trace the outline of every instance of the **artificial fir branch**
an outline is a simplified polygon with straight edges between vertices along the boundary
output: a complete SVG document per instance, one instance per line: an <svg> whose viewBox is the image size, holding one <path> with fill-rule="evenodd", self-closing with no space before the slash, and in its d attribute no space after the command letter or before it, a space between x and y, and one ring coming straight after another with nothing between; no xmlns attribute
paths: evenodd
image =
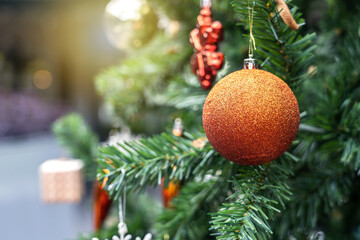
<svg viewBox="0 0 360 240"><path fill-rule="evenodd" d="M269 57L272 59L263 65L263 69L273 73L288 83L291 88L295 88L302 81L308 76L305 72L313 57L313 51L317 47L311 44L315 37L315 34L309 34L302 36L298 31L294 31L287 26L282 20L276 8L276 2L272 0L267 1L263 0L255 0L253 27L253 34L256 40L257 49L255 53L255 57L259 56L259 60L264 61ZM247 18L249 20L248 1L238 0L231 0L234 11L238 14L240 20L242 21L238 23L244 26L248 26ZM291 7L291 12L296 21L300 23L305 22L300 17L300 13L297 12L295 7Z"/></svg>
<svg viewBox="0 0 360 240"><path fill-rule="evenodd" d="M188 59L191 53L190 48L185 48L181 40L170 37L164 34L159 34L146 46L136 51L118 66L114 66L107 69L102 72L97 76L95 81L97 92L104 97L104 102L115 116L118 116L116 124L131 126L135 119L140 118L139 114L143 109L154 108L155 105L164 104L165 99L159 98L160 93L165 89L169 81L176 79L178 75L182 72L184 64Z"/></svg>
<svg viewBox="0 0 360 240"><path fill-rule="evenodd" d="M210 225L205 223L209 223L210 219L208 212L214 211L218 207L217 205L223 200L226 195L226 193L230 188L229 184L221 175L215 179L200 182L196 181L188 182L181 190L180 195L173 199L170 209L165 209L163 213L159 218L155 226L157 235L157 239L164 239L164 236L168 236L172 240L206 239L216 239L208 234Z"/></svg>
<svg viewBox="0 0 360 240"><path fill-rule="evenodd" d="M360 124L359 120L360 84L360 74L352 67L360 64L360 36L355 32L359 28L358 19L352 21L357 24L349 26L348 35L338 48L333 47L330 55L327 51L323 51L326 56L320 54L317 58L324 62L318 67L316 76L318 80L310 85L310 81L305 83L305 88L307 95L304 102L307 106L308 116L304 119L307 124L323 130L312 132L300 132L298 146L293 151L302 158L294 169L294 177L289 178L289 185L293 188L294 197L287 204L287 210L279 217L278 222L274 225L275 233L275 239L288 239L289 235L299 238L307 237L314 230L326 229L327 239L353 239L353 233L357 228L351 224L360 223L359 214L356 210L346 211L346 207L354 195L354 188L358 188L360 159L359 151L360 147ZM334 213L342 220L334 220ZM338 59L329 59L329 56L338 56ZM346 219L351 219L350 224ZM313 106L314 101L318 104Z"/></svg>
<svg viewBox="0 0 360 240"><path fill-rule="evenodd" d="M213 173L223 168L227 161L218 155L208 142L203 148L198 148L192 144L194 140L206 136L202 133L193 133L185 132L183 138L177 137L171 134L164 133L160 135L153 136L152 138L145 138L138 141L128 142L114 146L106 146L99 149L99 161L100 165L98 173L99 179L107 178L107 188L116 199L125 186L124 177L121 173L122 168L126 170L127 189L138 189L140 190L149 185L159 185L163 176L167 180L189 180L195 177L202 179L208 172ZM103 171L103 169L108 169L108 171Z"/></svg>
<svg viewBox="0 0 360 240"><path fill-rule="evenodd" d="M284 208L285 204L285 200L288 200L291 194L289 187L286 182L287 177L292 174L291 172L280 159L276 162L265 165L257 166L241 167L238 174L232 180L234 193L229 197L228 202L224 204L217 213L213 214L212 229L217 231L217 239L240 239L244 240L265 239L269 239L272 232L269 221L275 219L276 213L280 212L279 207Z"/></svg>
<svg viewBox="0 0 360 240"><path fill-rule="evenodd" d="M181 190L179 195L172 200L171 208L165 210L160 216L155 227L157 234L157 239L164 239L163 237L167 236L171 239L178 240L203 239L215 239L215 236L211 236L209 230L211 217L207 214L218 210L218 206L223 202L231 190L230 180L240 167L229 161L225 161L221 169L212 174L206 175L204 179L195 178L194 180L186 183Z"/></svg>
<svg viewBox="0 0 360 240"><path fill-rule="evenodd" d="M187 76L181 81L174 82L169 85L164 95L167 100L165 105L179 109L185 109L199 113L200 113L204 104L206 97L203 90L199 88L198 81L195 76Z"/></svg>
<svg viewBox="0 0 360 240"><path fill-rule="evenodd" d="M97 150L99 142L97 135L93 132L82 117L76 113L72 113L65 116L57 120L52 126L52 130L55 136L62 146L64 146L70 153L74 157L82 160L85 166L85 173L87 178L91 181L95 180L97 165L96 159L97 157Z"/></svg>
<svg viewBox="0 0 360 240"><path fill-rule="evenodd" d="M160 184L160 180L164 176L166 180L185 180L190 181L189 186L198 189L199 185L204 186L204 179L208 176L213 176L218 181L210 180L205 183L208 187L197 193L191 191L174 199L175 210L169 210L160 218L160 222L171 217L177 217L167 224L162 224L163 229L160 234L170 234L178 239L194 239L184 236L185 226L190 226L201 209L204 214L204 207L215 202L220 203L225 194L227 182L236 174L236 168L240 172L232 182L235 186L234 193L230 199L235 201L224 204L226 207L213 216L214 220L212 229L219 231L218 239L224 239L235 234L248 234L250 224L263 226L252 233L259 237L264 236L271 231L267 219L273 219L279 205L283 206L290 193L285 180L291 171L282 164L277 162L266 166L248 167L239 167L219 156L209 144L200 149L192 144L195 139L203 136L203 134L192 134L185 132L185 138L179 138L169 134L164 134L141 140L137 142L130 142L113 146L107 146L100 149L100 171L98 176L102 179L107 178L107 189L117 198L125 185L124 176L121 175L121 168L126 170L127 187L129 190L142 189L149 185L155 185ZM245 200L253 203L250 211L242 204ZM248 219L236 214L243 211L248 212ZM188 206L187 198L197 199L192 205ZM234 221L225 221L224 216L232 215ZM241 224L234 230L234 224L240 224L239 219L247 223ZM212 208L205 208L210 212L216 210L216 205ZM110 173L105 173L101 168L107 168ZM186 188L180 193L186 193L188 188ZM223 194L213 194L217 191ZM191 185L191 181L195 181L194 185Z"/></svg>

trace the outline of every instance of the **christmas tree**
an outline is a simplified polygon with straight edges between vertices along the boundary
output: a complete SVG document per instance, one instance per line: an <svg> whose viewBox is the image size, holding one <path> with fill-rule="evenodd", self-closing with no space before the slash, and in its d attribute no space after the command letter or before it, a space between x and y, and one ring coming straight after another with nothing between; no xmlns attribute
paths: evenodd
<svg viewBox="0 0 360 240"><path fill-rule="evenodd" d="M112 114L113 127L130 127L133 132L151 135L162 129L162 133L112 146L99 146L97 153L99 182L105 181L104 188L115 201L121 197L125 189L132 194L143 194L148 187L172 183L181 185L179 195L173 198L169 208L164 208L148 228L157 239L325 239L360 239L360 211L356 205L359 201L360 139L360 73L358 69L360 56L360 10L352 1L303 1L297 6L294 1L266 0L250 0L214 1L212 5L213 18L222 22L226 35L219 51L225 55L226 64L217 75L216 82L228 74L241 68L243 59L247 58L249 42L262 69L275 75L291 88L299 102L300 114L299 131L295 140L287 151L274 161L261 165L245 166L234 163L221 156L208 141L203 129L202 114L204 103L209 91L202 89L197 77L190 72L189 61L193 51L187 37L195 25L200 10L198 1L148 0L149 6L159 11L168 22L165 28L156 30L148 42L133 50L119 66L111 67L97 76L96 86ZM182 118L185 129L181 136L175 136L169 129L174 118ZM310 27L301 16L303 11L309 20L315 13L309 5L321 12L321 20L311 22ZM94 235L109 238L113 233L109 234ZM157 125L146 124L155 118ZM134 35L138 41L142 37ZM323 4L328 8L320 8Z"/></svg>

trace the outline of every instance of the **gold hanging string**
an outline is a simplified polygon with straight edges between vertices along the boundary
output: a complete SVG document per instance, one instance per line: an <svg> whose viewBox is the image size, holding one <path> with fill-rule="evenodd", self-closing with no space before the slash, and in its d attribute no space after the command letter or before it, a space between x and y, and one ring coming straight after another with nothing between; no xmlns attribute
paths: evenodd
<svg viewBox="0 0 360 240"><path fill-rule="evenodd" d="M255 39L253 35L253 20L255 4L255 1L253 1L253 5L251 10L250 5L250 0L248 0L248 3L249 19L250 37L249 40L249 58L252 58L254 50L256 50L256 44Z"/></svg>

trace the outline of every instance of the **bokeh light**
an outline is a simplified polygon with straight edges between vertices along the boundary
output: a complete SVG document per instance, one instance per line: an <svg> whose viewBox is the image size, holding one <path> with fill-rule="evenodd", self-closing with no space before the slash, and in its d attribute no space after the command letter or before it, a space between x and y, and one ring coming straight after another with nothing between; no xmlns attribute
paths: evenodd
<svg viewBox="0 0 360 240"><path fill-rule="evenodd" d="M45 70L38 70L40 71L36 71L33 76L33 82L35 86L39 89L43 89L42 90L46 89L50 87L52 83L52 75L49 71Z"/></svg>
<svg viewBox="0 0 360 240"><path fill-rule="evenodd" d="M150 39L154 31L156 31L157 25L157 16L145 0L113 0L108 3L105 9L104 21L105 33L110 43L115 47L121 50L126 50L133 47L137 48L140 47Z"/></svg>
<svg viewBox="0 0 360 240"><path fill-rule="evenodd" d="M114 1L110 1L106 7L106 12L114 16L120 20L123 21L129 21L138 20L142 17L141 16L140 10L145 1L141 0L134 0L130 1L126 0L112 0Z"/></svg>

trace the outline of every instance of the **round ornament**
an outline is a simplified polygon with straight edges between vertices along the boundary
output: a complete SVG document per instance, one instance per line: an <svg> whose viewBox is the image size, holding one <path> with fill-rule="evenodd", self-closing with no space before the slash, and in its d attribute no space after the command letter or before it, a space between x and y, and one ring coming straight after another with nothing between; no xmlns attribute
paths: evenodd
<svg viewBox="0 0 360 240"><path fill-rule="evenodd" d="M231 73L218 82L211 90L206 99L203 111L203 122L204 130L210 143L218 153L227 159L241 165L259 165L267 163L281 156L291 145L297 134L300 118L299 108L296 98L291 90L286 83L276 76L268 72L257 69L245 69Z"/></svg>

